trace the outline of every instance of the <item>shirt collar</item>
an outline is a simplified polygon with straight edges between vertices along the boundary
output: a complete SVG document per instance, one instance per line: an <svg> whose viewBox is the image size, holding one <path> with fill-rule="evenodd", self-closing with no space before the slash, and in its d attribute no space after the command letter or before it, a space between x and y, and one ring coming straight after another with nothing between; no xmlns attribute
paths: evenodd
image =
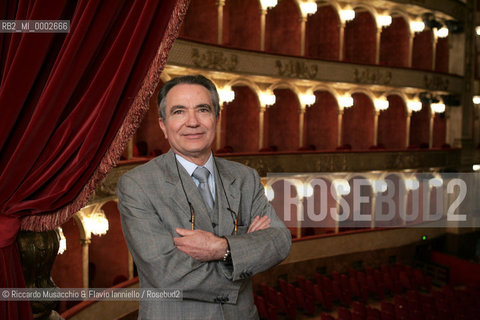
<svg viewBox="0 0 480 320"><path fill-rule="evenodd" d="M191 176L196 168L200 166L194 163L187 160L181 156L177 154L175 154L176 158L180 164L184 167L188 174ZM203 167L207 168L212 176L214 176L214 166L213 155L211 152L210 155L207 161L203 166Z"/></svg>

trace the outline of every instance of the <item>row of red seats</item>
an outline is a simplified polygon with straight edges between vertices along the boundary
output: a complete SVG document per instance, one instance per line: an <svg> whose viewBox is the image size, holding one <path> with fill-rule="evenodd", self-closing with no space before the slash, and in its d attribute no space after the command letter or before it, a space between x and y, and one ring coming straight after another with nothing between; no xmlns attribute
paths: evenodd
<svg viewBox="0 0 480 320"><path fill-rule="evenodd" d="M468 287L465 289L454 289L448 286L444 286L441 290L435 290L428 294L420 292L416 290L410 290L404 295L395 295L393 303L386 300L381 301L381 310L370 307L359 301L353 301L351 310L341 306L337 308L338 317L337 320L468 320L476 320L480 319L480 306L477 301L480 301L480 288ZM321 320L334 320L333 316L326 314L322 314Z"/></svg>
<svg viewBox="0 0 480 320"><path fill-rule="evenodd" d="M464 320L471 320L480 319L480 288L454 289L447 286L439 290L434 291L430 294L421 293L415 290L409 290L406 295L395 295L393 303L385 300L381 302L381 310L373 308L359 301L352 301L352 310L342 306L337 307L338 320ZM255 302L262 318L272 320L277 319L279 311L286 315L288 319L296 319L297 309L303 310L306 314L315 315L315 304L302 289L287 283L287 295L262 283L262 293L266 298L255 295ZM326 313L321 313L321 320L335 320L332 316Z"/></svg>
<svg viewBox="0 0 480 320"><path fill-rule="evenodd" d="M428 292L431 287L431 278L424 275L422 271L408 266L399 264L392 266L383 266L379 269L365 268L363 272L350 269L348 274L341 274L335 271L331 273L331 278L320 274L316 274L316 281L319 286L326 300L332 300L340 303L345 306L350 306L353 300L358 300L366 303L370 297L379 300L383 300L387 294L400 294L408 290L417 289L422 289Z"/></svg>
<svg viewBox="0 0 480 320"><path fill-rule="evenodd" d="M257 307L262 318L269 319L276 319L278 311L285 314L288 319L296 319L297 308L306 314L313 315L317 304L325 311L331 311L335 302L345 306L351 306L355 299L366 303L370 297L380 300L384 299L386 293L399 294L405 291L422 287L428 291L431 286L431 279L425 277L421 271L399 264L392 266L383 266L379 269L365 268L365 272L350 269L348 274L342 274L332 271L331 278L317 273L315 283L301 276L297 276L297 286L279 278L279 291L262 283L261 288L262 296L256 296Z"/></svg>

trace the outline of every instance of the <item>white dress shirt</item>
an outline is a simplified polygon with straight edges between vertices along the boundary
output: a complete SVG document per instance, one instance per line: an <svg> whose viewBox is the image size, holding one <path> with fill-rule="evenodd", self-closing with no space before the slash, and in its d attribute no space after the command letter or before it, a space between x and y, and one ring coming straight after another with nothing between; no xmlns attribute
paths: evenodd
<svg viewBox="0 0 480 320"><path fill-rule="evenodd" d="M211 153L209 158L203 167L205 167L210 173L209 177L208 178L208 184L214 200L215 200L215 186L214 165L213 154ZM181 156L177 154L175 154L176 158L178 161L192 178L198 188L198 186L200 182L194 177L192 175L196 168L200 166L187 160Z"/></svg>

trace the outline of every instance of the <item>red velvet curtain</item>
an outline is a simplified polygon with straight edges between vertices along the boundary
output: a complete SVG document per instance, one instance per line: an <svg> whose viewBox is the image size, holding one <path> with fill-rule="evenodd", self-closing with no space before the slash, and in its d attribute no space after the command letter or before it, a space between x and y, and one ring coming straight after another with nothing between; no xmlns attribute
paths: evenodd
<svg viewBox="0 0 480 320"><path fill-rule="evenodd" d="M39 231L52 229L65 221L86 204L96 185L116 162L129 138L138 126L144 113L148 108L148 100L154 90L170 49L187 8L189 0L133 0L129 1L111 0L18 0L0 2L0 20L71 20L70 33L0 33L0 288L23 287L24 282L15 239L20 228ZM31 314L28 304L0 301L0 319L31 319Z"/></svg>

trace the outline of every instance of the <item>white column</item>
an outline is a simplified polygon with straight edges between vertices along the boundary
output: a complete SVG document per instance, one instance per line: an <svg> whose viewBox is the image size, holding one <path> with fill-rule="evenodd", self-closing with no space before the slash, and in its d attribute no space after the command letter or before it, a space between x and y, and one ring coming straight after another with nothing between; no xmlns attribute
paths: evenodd
<svg viewBox="0 0 480 320"><path fill-rule="evenodd" d="M306 25L307 17L301 17L301 35L300 54L301 56L305 56L305 47L306 29Z"/></svg>
<svg viewBox="0 0 480 320"><path fill-rule="evenodd" d="M82 253L82 284L83 288L89 288L89 245L91 241L90 239L81 239Z"/></svg>
<svg viewBox="0 0 480 320"><path fill-rule="evenodd" d="M380 112L381 111L375 110L374 113L374 128L373 145L376 146L377 146L378 138L378 120Z"/></svg>
<svg viewBox="0 0 480 320"><path fill-rule="evenodd" d="M340 22L339 25L339 61L342 61L344 58L344 45L345 27L345 23Z"/></svg>
<svg viewBox="0 0 480 320"><path fill-rule="evenodd" d="M266 20L266 16L267 10L265 9L261 9L260 12L261 17L261 21L260 28L261 26L260 35L260 50L263 51L265 50L265 38Z"/></svg>
<svg viewBox="0 0 480 320"><path fill-rule="evenodd" d="M225 0L217 0L217 19L218 17L217 24L218 28L217 29L217 44L222 44L223 28L223 8L225 4Z"/></svg>
<svg viewBox="0 0 480 320"><path fill-rule="evenodd" d="M303 216L303 211L302 213L303 207L303 198L298 198L297 207L297 233L296 238L301 238L302 236L302 222L300 218Z"/></svg>
<svg viewBox="0 0 480 320"><path fill-rule="evenodd" d="M430 111L431 113L430 117L429 128L429 148L432 148L433 144L433 131L434 125L435 111L434 113L431 109Z"/></svg>
<svg viewBox="0 0 480 320"><path fill-rule="evenodd" d="M304 125L305 109L301 107L299 111L299 147L302 147L304 143Z"/></svg>
<svg viewBox="0 0 480 320"><path fill-rule="evenodd" d="M337 125L338 128L337 133L337 145L339 148L342 144L342 132L343 116L343 112L344 112L343 108L339 108L338 112Z"/></svg>
<svg viewBox="0 0 480 320"><path fill-rule="evenodd" d="M412 112L409 110L407 111L406 122L406 134L405 147L408 148L410 144L410 132L411 116Z"/></svg>
<svg viewBox="0 0 480 320"><path fill-rule="evenodd" d="M408 65L407 65L410 69L412 66L413 48L414 40L414 36L415 36L413 32L410 32L408 36L409 45L408 58Z"/></svg>
<svg viewBox="0 0 480 320"><path fill-rule="evenodd" d="M264 136L264 115L266 108L264 107L260 107L259 110L259 137L258 146L259 150L263 148Z"/></svg>
<svg viewBox="0 0 480 320"><path fill-rule="evenodd" d="M381 37L382 27L377 27L376 40L376 44L375 59L375 63L378 65L380 62L380 47Z"/></svg>
<svg viewBox="0 0 480 320"><path fill-rule="evenodd" d="M129 280L133 278L134 276L134 265L133 258L129 250L128 252L128 258L127 262L128 270L128 278Z"/></svg>

